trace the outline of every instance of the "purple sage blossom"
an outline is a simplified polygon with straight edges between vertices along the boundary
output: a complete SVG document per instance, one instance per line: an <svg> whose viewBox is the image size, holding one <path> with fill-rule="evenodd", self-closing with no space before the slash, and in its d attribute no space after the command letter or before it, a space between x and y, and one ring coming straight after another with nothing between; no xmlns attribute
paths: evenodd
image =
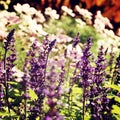
<svg viewBox="0 0 120 120"><path fill-rule="evenodd" d="M92 82L93 82L90 86L90 102L91 116L91 120L97 120L95 119L102 120L109 120L111 117L110 110L111 110L108 106L110 102L110 100L111 99L107 98L107 93L109 90L103 86L106 79L106 74L105 70L107 65L106 63L105 54L103 51L103 46L101 46L99 50L98 56L96 61L95 63L96 65L94 69L94 74L92 80L93 78ZM104 114L105 113L107 114Z"/></svg>
<svg viewBox="0 0 120 120"><path fill-rule="evenodd" d="M24 69L25 75L23 76L24 90L24 97L30 97L27 94L27 87L30 87L36 94L38 98L36 100L32 101L32 104L30 108L29 107L30 114L29 119L34 119L38 116L42 119L44 113L43 112L43 108L42 110L43 105L43 101L45 96L43 91L46 87L45 83L46 81L46 75L47 63L50 52L52 49L56 41L57 40L52 40L54 41L50 42L47 35L45 39L46 40L43 40L42 44L38 43L38 42L36 39L31 46L31 47L27 55L27 57L25 61ZM25 85L27 86L24 86Z"/></svg>
<svg viewBox="0 0 120 120"><path fill-rule="evenodd" d="M81 78L80 84L82 85L83 91L83 101L82 99L83 105L83 114L82 112L83 116L83 120L84 120L85 112L85 105L86 107L85 103L88 96L89 98L88 94L89 90L89 87L92 81L92 75L93 69L90 62L90 58L92 54L90 51L90 49L92 45L92 39L90 38L88 38L87 42L84 46L82 52L83 52L83 56L82 54L81 59L78 63L76 67L80 69L80 73L79 77Z"/></svg>
<svg viewBox="0 0 120 120"><path fill-rule="evenodd" d="M73 48L77 46L76 45L80 42L79 36L80 38L80 33L77 33L76 37L73 39Z"/></svg>
<svg viewBox="0 0 120 120"><path fill-rule="evenodd" d="M6 40L4 44L4 55L3 60L4 61L0 62L1 66L0 64L0 73L1 75L0 80L1 78L0 82L4 87L5 88L3 91L2 85L0 88L1 95L3 92L4 91L5 105L8 109L9 117L11 117L10 115L10 111L11 105L10 107L9 97L10 97L8 93L9 93L9 91L11 88L11 86L7 83L13 79L13 72L14 74L13 70L12 70L15 65L15 63L14 63L16 59L16 52L15 47L14 32L16 30L12 29L14 30L11 30L7 36ZM8 53L9 51L9 55Z"/></svg>
<svg viewBox="0 0 120 120"><path fill-rule="evenodd" d="M113 83L117 84L115 85L120 85L120 53L116 59L116 61L113 73L112 82Z"/></svg>
<svg viewBox="0 0 120 120"><path fill-rule="evenodd" d="M47 75L46 88L44 90L45 96L47 97L47 101L46 102L49 107L49 110L46 114L44 120L54 120L52 119L58 120L62 120L63 118L64 117L59 114L59 110L57 109L57 105L60 98L62 94L62 85L64 80L65 70L64 72L64 67L61 68L62 71L61 72L58 77L58 73L56 72L55 71L55 67L53 66L50 71L51 72Z"/></svg>

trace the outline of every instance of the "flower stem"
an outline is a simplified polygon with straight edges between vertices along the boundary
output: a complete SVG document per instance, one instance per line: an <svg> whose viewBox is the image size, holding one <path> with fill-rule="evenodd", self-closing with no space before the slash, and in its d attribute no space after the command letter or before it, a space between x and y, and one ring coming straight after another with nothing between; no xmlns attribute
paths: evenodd
<svg viewBox="0 0 120 120"><path fill-rule="evenodd" d="M83 116L83 120L85 120L84 115L85 117L85 99L86 101L85 95L86 89L87 88L83 87L83 111L82 112Z"/></svg>
<svg viewBox="0 0 120 120"><path fill-rule="evenodd" d="M7 53L7 49L5 49L4 59L3 63L4 61L4 79L5 93L5 101L7 105L8 110L10 119L11 119L10 110L9 102L8 97L9 99L8 95L8 91L9 93L8 88L8 82L7 84L8 80L8 76L6 70L6 59Z"/></svg>

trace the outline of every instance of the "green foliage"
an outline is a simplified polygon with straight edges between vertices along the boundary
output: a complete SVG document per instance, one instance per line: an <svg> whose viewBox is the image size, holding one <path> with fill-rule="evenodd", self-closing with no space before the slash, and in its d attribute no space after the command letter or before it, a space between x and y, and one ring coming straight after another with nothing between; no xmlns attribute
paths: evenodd
<svg viewBox="0 0 120 120"><path fill-rule="evenodd" d="M52 19L51 19L46 23L44 24L46 24L44 30L51 34L55 34L60 33L60 32L65 34L73 38L76 34L78 32L80 32L80 38L82 43L85 43L87 38L91 36L95 42L96 41L100 38L100 37L98 33L96 32L95 28L94 28L91 26L85 24L84 26L78 23L76 20L69 16L65 16L63 15L60 20Z"/></svg>
<svg viewBox="0 0 120 120"><path fill-rule="evenodd" d="M25 41L25 43L23 42L19 39L16 40L16 45L15 45L17 53L17 57L16 64L18 68L18 69L22 70L23 68L22 67L26 56L26 52L28 48L28 44L27 46Z"/></svg>
<svg viewBox="0 0 120 120"><path fill-rule="evenodd" d="M120 116L120 107L116 106L118 105L113 105L112 110L112 112L114 116L116 119L117 120L119 120Z"/></svg>
<svg viewBox="0 0 120 120"><path fill-rule="evenodd" d="M4 46L3 41L0 41L0 60L3 59L4 51Z"/></svg>
<svg viewBox="0 0 120 120"><path fill-rule="evenodd" d="M112 101L113 99L113 103L114 102L112 106L112 110L111 111L116 120L119 120L120 116L120 111L119 113L120 109L120 97L115 94L120 94L120 87L119 86L114 84L109 84L111 85L106 85L106 87L108 87L112 89L112 91L109 95L108 93L108 99L109 97Z"/></svg>
<svg viewBox="0 0 120 120"><path fill-rule="evenodd" d="M28 91L29 95L31 99L31 100L35 100L39 98L38 97L34 91L35 90L33 90L29 88Z"/></svg>
<svg viewBox="0 0 120 120"><path fill-rule="evenodd" d="M113 84L108 87L112 88L114 90L118 91L120 94L120 87L117 85Z"/></svg>

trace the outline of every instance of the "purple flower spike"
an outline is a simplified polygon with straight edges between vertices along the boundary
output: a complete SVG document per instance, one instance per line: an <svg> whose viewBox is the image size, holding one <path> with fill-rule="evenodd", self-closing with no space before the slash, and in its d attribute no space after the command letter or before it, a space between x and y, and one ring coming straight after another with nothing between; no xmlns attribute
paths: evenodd
<svg viewBox="0 0 120 120"><path fill-rule="evenodd" d="M98 119L99 120L109 120L109 118L111 118L110 110L111 110L108 106L110 101L108 97L107 99L107 93L108 89L103 86L104 84L106 73L105 71L106 67L106 59L104 57L105 55L103 51L103 46L101 46L99 50L98 56L96 62L95 61L96 65L94 69L93 82L90 87L90 103L91 115L91 119L94 120ZM107 114L104 114L105 113Z"/></svg>
<svg viewBox="0 0 120 120"><path fill-rule="evenodd" d="M88 38L87 42L84 46L82 50L83 55L81 57L80 61L76 64L76 68L79 68L80 72L80 74L78 75L81 80L80 83L82 85L83 91L83 100L82 98L83 106L83 112L82 110L83 114L82 112L83 116L82 114L83 120L84 120L85 113L86 99L89 98L88 91L89 93L89 87L92 82L92 75L93 69L90 62L90 58L92 54L91 55L90 49L92 45L92 39L90 38Z"/></svg>
<svg viewBox="0 0 120 120"><path fill-rule="evenodd" d="M16 59L16 55L15 44L14 35L13 37L14 33L15 30L14 29L10 31L8 35L4 44L4 54L3 61L0 61L0 100L1 104L4 103L3 107L7 107L8 108L8 112L10 116L10 109L11 103L9 101L9 96L8 94L10 89L12 89L11 85L8 82L12 80L13 78L13 72L14 74L13 70L12 70L15 64L14 63ZM10 54L8 54L8 51L10 51ZM4 95L4 101L2 98Z"/></svg>
<svg viewBox="0 0 120 120"><path fill-rule="evenodd" d="M13 38L13 37L15 30L16 29L12 29L9 33L6 39L5 45L5 49L8 49L8 47L10 43L10 42Z"/></svg>
<svg viewBox="0 0 120 120"><path fill-rule="evenodd" d="M87 43L83 49L83 54L81 58L81 61L79 63L80 71L80 75L82 79L81 83L83 87L84 88L85 88L89 87L91 79L92 79L92 75L93 69L90 63L90 56L92 55L90 51L91 45L92 45L91 40L91 38L88 38Z"/></svg>
<svg viewBox="0 0 120 120"><path fill-rule="evenodd" d="M77 46L76 45L80 42L79 36L80 38L80 33L77 33L76 37L73 39L73 48Z"/></svg>
<svg viewBox="0 0 120 120"><path fill-rule="evenodd" d="M56 39L52 41L49 45L48 52L50 52L55 44L56 40Z"/></svg>
<svg viewBox="0 0 120 120"><path fill-rule="evenodd" d="M49 107L49 110L46 114L44 120L50 119L54 120L52 119L58 120L62 120L63 118L59 113L58 108L57 110L58 101L60 97L62 94L61 90L64 77L64 72L65 74L64 67L61 68L61 74L60 72L59 76L57 72L55 72L55 67L53 66L50 71L49 75L47 77L46 88L44 90L45 95L47 99L47 102L46 102ZM55 100L56 98L57 100L57 101ZM57 84L58 82L58 86Z"/></svg>

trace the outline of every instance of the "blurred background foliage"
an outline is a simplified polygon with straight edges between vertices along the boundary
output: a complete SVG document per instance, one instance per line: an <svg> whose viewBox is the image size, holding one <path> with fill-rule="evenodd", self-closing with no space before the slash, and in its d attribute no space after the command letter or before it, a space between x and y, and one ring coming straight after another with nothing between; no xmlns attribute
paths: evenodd
<svg viewBox="0 0 120 120"><path fill-rule="evenodd" d="M16 29L15 35L17 52L19 57L17 63L19 63L17 67L20 69L23 63L25 56L26 51L28 50L31 44L34 40L34 39L38 39L40 42L44 37L45 35L50 34L51 39L57 38L59 42L59 40L65 44L65 48L68 44L71 44L71 41L68 40L72 38L79 32L80 34L80 40L81 44L85 43L88 37L92 37L93 41L93 45L92 50L96 54L99 47L99 46L104 45L105 51L107 48L109 53L111 50L111 45L115 46L114 47L113 52L117 52L120 46L120 37L113 33L117 30L116 29L115 24L117 24L117 29L120 27L118 22L113 22L116 23L112 25L109 20L108 18L102 16L101 14L105 8L100 7L101 4L97 2L93 5L88 5L89 2L77 0L34 0L36 1L30 0L0 0L0 29L1 27L0 36L0 46L2 46L2 42L3 42L5 38L7 33L12 29ZM1 56L3 52L0 52ZM23 4L26 3L28 4ZM83 9L86 8L88 9ZM97 11L100 10L102 11Z"/></svg>
<svg viewBox="0 0 120 120"><path fill-rule="evenodd" d="M18 3L25 4L23 3L28 3L30 6L34 7L39 10L42 10L44 13L44 11L46 7L50 7L54 9L56 9L59 14L63 14L60 12L62 12L61 10L61 6L63 6L63 5L68 7L72 9L73 10L75 10L75 5L80 5L80 7L87 9L94 14L96 14L96 11L99 10L100 10L103 16L108 17L111 21L111 22L114 26L114 31L117 33L120 27L120 4L119 0L0 0L0 9L9 9L7 10L12 11L14 10L13 7L15 5Z"/></svg>

